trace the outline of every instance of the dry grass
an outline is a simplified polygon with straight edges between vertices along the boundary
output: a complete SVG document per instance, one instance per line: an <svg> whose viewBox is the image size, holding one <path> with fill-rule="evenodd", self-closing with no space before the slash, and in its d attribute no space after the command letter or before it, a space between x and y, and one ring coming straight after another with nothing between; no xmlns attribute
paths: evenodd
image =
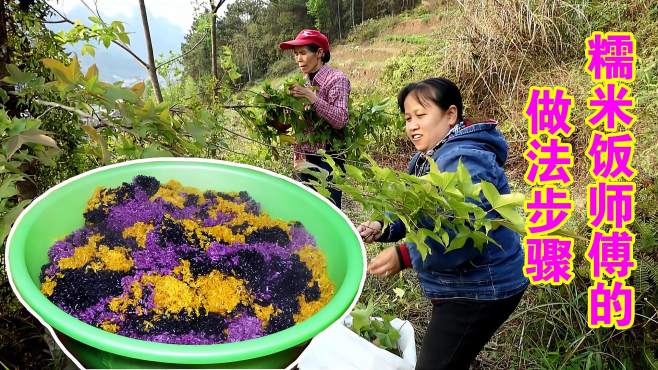
<svg viewBox="0 0 658 370"><path fill-rule="evenodd" d="M563 142L571 143L574 156L574 166L571 172L574 177L574 184L570 187L574 195L579 194L584 195L584 190L590 181L588 172L589 160L585 155L592 130L584 123L587 116L591 113L586 106L587 99L590 95L590 89L593 85L589 77L581 68L579 64L567 64L563 63L554 65L550 70L537 71L527 76L531 82L524 82L519 86L519 90L524 93L518 100L509 100L509 104L503 108L507 111L507 120L503 128L506 133L510 147L507 165L507 173L510 178L521 182L528 163L522 156L527 147L527 122L522 113L530 85L543 86L558 86L565 87L569 95L573 96L574 104L571 112L570 121L576 128L569 138L564 138Z"/></svg>
<svg viewBox="0 0 658 370"><path fill-rule="evenodd" d="M556 0L540 0L536 1L524 0L460 0L462 10L460 24L465 25L458 34L459 41L451 43L446 53L451 58L446 58L443 70L455 78L476 111L492 116L504 117L506 113L501 108L513 101L518 101L527 91L522 88L525 79L530 71L571 58L577 53L582 42L580 36L581 32L576 25L583 24L584 14L564 1Z"/></svg>
<svg viewBox="0 0 658 370"><path fill-rule="evenodd" d="M362 94L368 95L381 93L384 89L380 80L381 75L386 62L404 53L413 53L422 47L421 46L403 42L390 40L390 36L423 36L431 40L439 38L443 40L453 33L458 8L451 1L448 5L442 1L423 1L422 7L429 12L422 19L412 18L387 22L391 24L388 28L380 29L380 36L362 43L354 42L343 44L336 46L332 52L332 65L346 73L350 79L353 91ZM353 39L360 39L358 36Z"/></svg>

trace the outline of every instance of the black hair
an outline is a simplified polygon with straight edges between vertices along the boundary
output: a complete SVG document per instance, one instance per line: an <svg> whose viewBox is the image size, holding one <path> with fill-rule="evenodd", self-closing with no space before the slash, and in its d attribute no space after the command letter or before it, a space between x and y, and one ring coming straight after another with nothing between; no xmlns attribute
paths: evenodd
<svg viewBox="0 0 658 370"><path fill-rule="evenodd" d="M459 88L453 82L446 78L432 78L409 84L402 89L398 96L398 105L401 112L405 114L404 103L406 98L411 94L417 98L421 105L426 106L429 100L441 108L447 111L453 104L457 109L457 118L458 122L463 120L463 106L462 97Z"/></svg>
<svg viewBox="0 0 658 370"><path fill-rule="evenodd" d="M314 44L308 44L310 45L305 45L308 50L313 53L316 53L320 48L318 45ZM321 60L324 63L328 63L330 59L330 53L328 50L324 50L323 48L324 54Z"/></svg>

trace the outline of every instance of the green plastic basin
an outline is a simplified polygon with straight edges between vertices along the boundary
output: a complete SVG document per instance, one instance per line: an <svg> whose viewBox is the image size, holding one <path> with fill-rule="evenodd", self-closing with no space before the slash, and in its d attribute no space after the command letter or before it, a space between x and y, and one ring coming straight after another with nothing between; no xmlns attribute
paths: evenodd
<svg viewBox="0 0 658 370"><path fill-rule="evenodd" d="M65 181L49 190L30 204L18 218L9 235L6 248L7 272L14 291L21 302L53 335L57 335L70 354L85 367L98 368L205 368L284 368L294 361L305 344L317 334L349 313L358 299L365 280L365 249L353 225L345 215L327 200L303 185L284 176L252 166L221 161L189 158L158 158L126 162L93 170ZM116 187L140 174L155 177L162 182L175 179L184 185L206 190L225 191L247 191L272 217L301 221L326 256L329 277L335 285L335 294L328 304L310 318L288 329L260 338L234 343L207 345L179 345L150 342L125 337L101 330L69 315L51 302L40 292L39 274L42 266L48 262L47 252L51 244L84 225L83 210L97 186Z"/></svg>

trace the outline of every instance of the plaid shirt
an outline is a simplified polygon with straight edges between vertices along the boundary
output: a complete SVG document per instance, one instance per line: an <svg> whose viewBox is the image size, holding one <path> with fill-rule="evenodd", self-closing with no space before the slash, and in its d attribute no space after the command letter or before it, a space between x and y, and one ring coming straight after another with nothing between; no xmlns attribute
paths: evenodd
<svg viewBox="0 0 658 370"><path fill-rule="evenodd" d="M311 107L335 129L339 130L346 126L348 119L348 99L351 88L350 82L346 75L340 71L324 64L315 75L312 81L307 81L306 86L317 86L317 100ZM295 145L295 160L301 160L305 159L304 153L314 153L325 146L321 143L314 143L300 142ZM310 128L308 133L311 133Z"/></svg>

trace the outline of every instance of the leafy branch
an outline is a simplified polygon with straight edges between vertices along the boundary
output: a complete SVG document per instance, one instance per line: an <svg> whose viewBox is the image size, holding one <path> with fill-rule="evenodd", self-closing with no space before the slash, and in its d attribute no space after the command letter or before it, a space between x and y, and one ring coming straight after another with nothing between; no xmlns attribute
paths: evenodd
<svg viewBox="0 0 658 370"><path fill-rule="evenodd" d="M474 183L467 168L459 161L456 172L441 172L435 162L429 157L430 171L421 177L381 167L369 156L364 156L370 165L360 168L347 163L344 171L336 165L332 158L325 155L325 160L333 167L332 182L327 181L329 173L309 164L306 169L321 172L313 172L318 179L308 182L324 195L329 196L329 188L333 187L341 190L363 206L365 214L371 214L373 219L384 220L385 226L397 220L401 220L407 232L406 239L415 244L423 259L432 252L427 243L430 238L443 246L447 252L463 248L469 239L480 252L488 242L501 247L490 235L491 231L503 226L525 235L525 219L518 209L523 206L525 199L522 193L500 194L494 185L486 181ZM554 234L586 239L568 231L559 231ZM491 206L485 209L486 202Z"/></svg>
<svg viewBox="0 0 658 370"><path fill-rule="evenodd" d="M358 103L350 101L348 122L346 128L339 130L334 129L312 109L306 109L307 102L294 97L289 93L290 87L296 84L304 85L306 81L300 75L288 79L278 86L274 86L270 83L262 84L256 91L250 91L250 96L242 103L227 108L236 108L250 132L260 141L272 146L274 153L278 145L302 142L325 145L330 143L333 150L345 155L352 160L358 159L361 153L365 152L375 136L381 136L381 132L401 131L403 121L399 114L393 112L395 108L392 99L364 99Z"/></svg>
<svg viewBox="0 0 658 370"><path fill-rule="evenodd" d="M374 305L370 301L366 307L359 302L351 314L353 321L350 329L355 333L378 347L389 351L400 357L401 353L397 343L400 337L399 331L392 326L390 322L395 318L390 315L382 315L382 321L372 317L374 312Z"/></svg>
<svg viewBox="0 0 658 370"><path fill-rule="evenodd" d="M114 21L109 24L105 23L98 14L88 17L92 24L91 28L77 21L73 21L49 4L50 9L58 15L62 19L57 21L67 23L75 26L68 31L58 33L57 40L63 43L75 43L81 41L87 41L85 45L82 46L81 51L82 55L88 54L94 57L95 53L95 46L88 41L94 40L100 42L107 48L113 43L121 48L128 53L141 65L148 70L148 64L141 58L129 47L130 43L129 37L122 22L118 21Z"/></svg>

